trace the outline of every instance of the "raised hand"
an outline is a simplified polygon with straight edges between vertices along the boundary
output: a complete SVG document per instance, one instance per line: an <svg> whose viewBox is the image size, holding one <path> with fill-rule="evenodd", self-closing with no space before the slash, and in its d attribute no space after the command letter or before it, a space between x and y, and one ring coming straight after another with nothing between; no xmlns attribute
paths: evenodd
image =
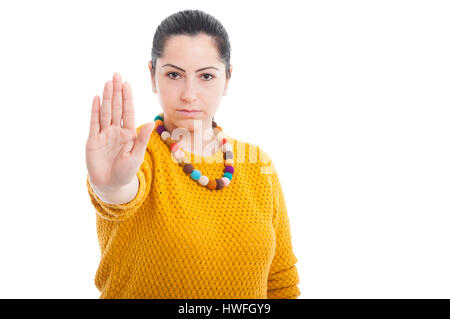
<svg viewBox="0 0 450 319"><path fill-rule="evenodd" d="M102 102L100 107L100 96L95 96L93 100L89 135L86 145L86 161L90 184L98 190L107 191L117 190L133 181L144 159L147 144L155 124L152 122L145 124L137 136L135 125L135 116L131 88L128 82L123 83L119 73L114 73L113 80L105 83Z"/></svg>

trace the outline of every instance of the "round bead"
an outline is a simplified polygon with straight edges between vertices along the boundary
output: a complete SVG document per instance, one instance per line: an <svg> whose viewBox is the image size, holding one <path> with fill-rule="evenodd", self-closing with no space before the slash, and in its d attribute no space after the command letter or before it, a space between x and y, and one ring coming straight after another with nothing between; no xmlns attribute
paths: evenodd
<svg viewBox="0 0 450 319"><path fill-rule="evenodd" d="M231 151L227 151L225 152L224 153L224 158L227 159L233 159L233 153Z"/></svg>
<svg viewBox="0 0 450 319"><path fill-rule="evenodd" d="M197 180L201 177L201 172L198 170L194 170L190 173L192 174L190 175L192 179Z"/></svg>
<svg viewBox="0 0 450 319"><path fill-rule="evenodd" d="M233 175L231 173L227 172L226 171L223 175L223 177L226 177L231 180Z"/></svg>
<svg viewBox="0 0 450 319"><path fill-rule="evenodd" d="M228 186L230 183L230 179L227 178L227 177L223 177L221 178L224 183L224 186Z"/></svg>
<svg viewBox="0 0 450 319"><path fill-rule="evenodd" d="M158 119L159 120L154 121L155 127L157 127L164 124L163 121Z"/></svg>
<svg viewBox="0 0 450 319"><path fill-rule="evenodd" d="M162 116L161 115L157 115L154 119L154 121L158 120L158 119L162 121L164 120Z"/></svg>
<svg viewBox="0 0 450 319"><path fill-rule="evenodd" d="M166 145L170 147L171 143L172 144L176 142L170 137L165 140Z"/></svg>
<svg viewBox="0 0 450 319"><path fill-rule="evenodd" d="M171 135L168 131L164 131L161 133L161 137L165 142L167 138L172 136Z"/></svg>
<svg viewBox="0 0 450 319"><path fill-rule="evenodd" d="M184 155L182 152L181 154L177 152L180 152L178 151L174 153L173 152L175 159L176 159L178 163L184 162L185 158L184 159Z"/></svg>
<svg viewBox="0 0 450 319"><path fill-rule="evenodd" d="M216 139L219 141L223 140L224 136L224 134L222 131L220 132L216 135Z"/></svg>
<svg viewBox="0 0 450 319"><path fill-rule="evenodd" d="M174 143L172 144L171 144L170 148L171 152L177 152L175 151L179 150L180 146L179 143Z"/></svg>
<svg viewBox="0 0 450 319"><path fill-rule="evenodd" d="M184 164L183 170L185 173L190 174L194 169L192 164L186 164L185 166Z"/></svg>
<svg viewBox="0 0 450 319"><path fill-rule="evenodd" d="M215 180L216 182L216 189L219 190L223 188L224 187L224 183L222 179L220 178Z"/></svg>
<svg viewBox="0 0 450 319"><path fill-rule="evenodd" d="M216 135L223 130L218 126L213 129L215 135Z"/></svg>
<svg viewBox="0 0 450 319"><path fill-rule="evenodd" d="M209 178L207 176L203 175L198 179L199 184L203 186L206 186L208 184L209 180Z"/></svg>
<svg viewBox="0 0 450 319"><path fill-rule="evenodd" d="M222 143L221 141L222 145L223 145L227 143L227 139L225 138L223 138Z"/></svg>
<svg viewBox="0 0 450 319"><path fill-rule="evenodd" d="M166 130L167 129L163 126L165 125L159 125L161 126L157 126L156 129L159 135L160 133L160 136L162 132Z"/></svg>
<svg viewBox="0 0 450 319"><path fill-rule="evenodd" d="M180 158L184 156L184 153L182 149L179 149L174 152L173 153L174 157L176 158Z"/></svg>
<svg viewBox="0 0 450 319"><path fill-rule="evenodd" d="M232 174L233 172L234 174L234 167L230 165L227 165L224 170L224 172L228 172Z"/></svg>
<svg viewBox="0 0 450 319"><path fill-rule="evenodd" d="M176 145L176 141L171 142L173 143L167 144L170 150L172 148L175 143Z"/></svg>
<svg viewBox="0 0 450 319"><path fill-rule="evenodd" d="M216 184L217 186L216 180L213 179L209 181L206 187L211 190L217 189L216 188Z"/></svg>
<svg viewBox="0 0 450 319"><path fill-rule="evenodd" d="M225 143L224 145L223 143L222 149L224 152L228 151L232 151L233 149L232 145L229 143Z"/></svg>
<svg viewBox="0 0 450 319"><path fill-rule="evenodd" d="M225 159L225 165L230 165L234 164L234 160L232 159Z"/></svg>

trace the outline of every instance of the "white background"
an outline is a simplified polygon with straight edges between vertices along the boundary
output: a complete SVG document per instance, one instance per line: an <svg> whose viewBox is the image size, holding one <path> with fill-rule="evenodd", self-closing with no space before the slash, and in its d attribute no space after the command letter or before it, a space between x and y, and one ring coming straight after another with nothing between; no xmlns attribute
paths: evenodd
<svg viewBox="0 0 450 319"><path fill-rule="evenodd" d="M228 95L224 97L215 118L224 131L238 139L261 146L274 160L286 198L300 280L301 298L450 298L449 224L450 220L450 91L450 4L446 1L189 1L2 1L0 5L1 48L0 52L2 204L0 226L0 298L99 298L93 279L100 259L95 222L95 212L86 190L85 142L88 134L92 99L97 94L101 96L104 83L117 71L131 84L135 101L136 125L147 123L161 110L157 97L151 90L148 66L154 30L165 17L183 9L200 9L218 18L228 31L232 47L231 61L233 72Z"/></svg>

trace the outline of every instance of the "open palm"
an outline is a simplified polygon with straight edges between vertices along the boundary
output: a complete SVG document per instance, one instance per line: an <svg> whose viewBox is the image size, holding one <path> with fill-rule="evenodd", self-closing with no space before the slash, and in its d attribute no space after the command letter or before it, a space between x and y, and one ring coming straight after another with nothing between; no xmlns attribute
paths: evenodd
<svg viewBox="0 0 450 319"><path fill-rule="evenodd" d="M127 82L122 83L120 73L114 73L112 81L107 81L104 87L102 103L100 108L100 99L97 95L93 100L89 135L86 144L86 162L90 183L98 189L111 190L119 189L132 181L144 159L146 147L150 138L150 134L154 127L154 122L148 123L142 127L138 135L136 134L134 109L131 88Z"/></svg>

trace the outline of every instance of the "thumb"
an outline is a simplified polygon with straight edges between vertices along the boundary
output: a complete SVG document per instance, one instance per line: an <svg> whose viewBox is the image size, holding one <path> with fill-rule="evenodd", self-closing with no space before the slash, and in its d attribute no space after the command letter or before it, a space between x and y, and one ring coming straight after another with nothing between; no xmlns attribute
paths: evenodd
<svg viewBox="0 0 450 319"><path fill-rule="evenodd" d="M132 151L132 157L135 157L143 160L145 152L147 146L150 139L151 134L154 128L155 124L154 122L149 122L142 127L136 139L134 147Z"/></svg>

